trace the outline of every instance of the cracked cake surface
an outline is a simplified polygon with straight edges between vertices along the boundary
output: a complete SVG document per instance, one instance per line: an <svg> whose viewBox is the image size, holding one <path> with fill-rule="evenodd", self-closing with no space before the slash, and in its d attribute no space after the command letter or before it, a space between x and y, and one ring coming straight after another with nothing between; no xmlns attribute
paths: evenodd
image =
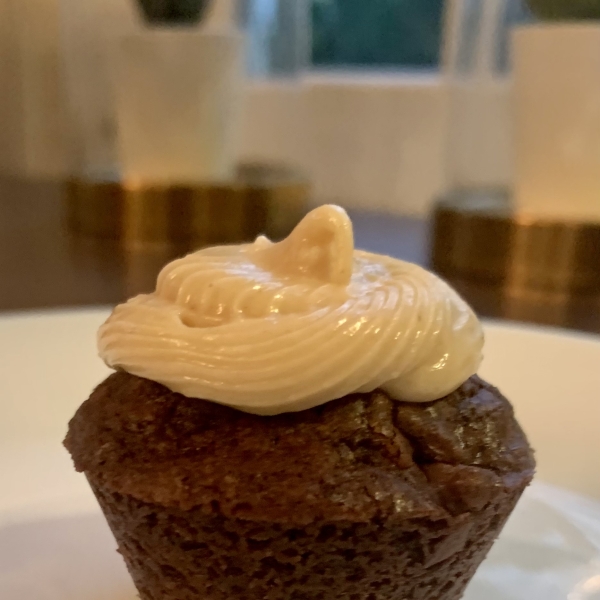
<svg viewBox="0 0 600 600"><path fill-rule="evenodd" d="M79 471L84 471L101 505L142 600L327 600L334 589L337 600L458 600L533 476L534 456L507 400L494 388L475 376L442 400L422 405L397 402L381 392L351 395L309 410L269 417L251 415L210 402L187 398L151 381L118 371L106 379L80 408L71 422L65 442Z"/></svg>
<svg viewBox="0 0 600 600"><path fill-rule="evenodd" d="M377 516L400 518L438 518L485 505L490 486L517 485L531 477L534 461L525 437L514 418L512 406L496 390L475 376L443 400L427 404L409 404L391 400L383 392L350 396L301 413L290 413L267 418L247 414L209 402L187 398L149 381L119 371L102 383L73 418L66 444L75 458L76 467L117 491L142 500L187 509L200 506L219 514L261 521L306 523L319 519L367 521Z"/></svg>
<svg viewBox="0 0 600 600"><path fill-rule="evenodd" d="M331 597L350 600L458 600L488 552L534 473L533 454L508 402L495 388L474 376L444 399L425 404L396 402L383 393L354 394L305 411L269 417L251 415L210 402L185 397L151 381L118 371L105 380L72 418L65 442L79 471L84 471L99 501L142 600L326 600Z"/></svg>

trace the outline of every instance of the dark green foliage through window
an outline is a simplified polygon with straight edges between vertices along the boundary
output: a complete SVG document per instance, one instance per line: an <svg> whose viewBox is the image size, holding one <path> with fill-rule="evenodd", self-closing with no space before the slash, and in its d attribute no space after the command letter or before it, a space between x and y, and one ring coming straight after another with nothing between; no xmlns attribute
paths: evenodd
<svg viewBox="0 0 600 600"><path fill-rule="evenodd" d="M443 20L444 0L313 0L312 9L313 31L313 65L318 66L421 67L436 66L439 61Z"/></svg>

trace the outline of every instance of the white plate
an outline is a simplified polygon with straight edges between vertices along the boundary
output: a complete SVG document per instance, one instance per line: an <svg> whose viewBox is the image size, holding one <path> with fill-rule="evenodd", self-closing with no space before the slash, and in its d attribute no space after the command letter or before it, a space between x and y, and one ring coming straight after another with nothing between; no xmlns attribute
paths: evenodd
<svg viewBox="0 0 600 600"><path fill-rule="evenodd" d="M61 443L68 420L92 387L109 372L95 356L95 331L107 314L105 309L33 315L16 315L0 318L0 600L133 600L135 593L84 478L75 474ZM481 374L501 388L511 400L537 452L540 482L531 487L467 594L467 600L600 600L600 340L596 337L488 323L485 363ZM561 486L571 491L560 490L546 483Z"/></svg>

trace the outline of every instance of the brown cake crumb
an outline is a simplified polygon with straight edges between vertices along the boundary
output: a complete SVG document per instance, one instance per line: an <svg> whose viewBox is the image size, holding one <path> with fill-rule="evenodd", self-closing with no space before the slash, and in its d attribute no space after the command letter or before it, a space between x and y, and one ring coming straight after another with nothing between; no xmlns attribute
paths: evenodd
<svg viewBox="0 0 600 600"><path fill-rule="evenodd" d="M150 381L124 373L115 373L99 386L74 416L65 442L79 471L84 471L96 493L143 600L317 599L328 597L352 600L458 600L533 475L535 460L506 398L476 376L441 401L425 404L410 404L394 401L381 392L352 395L306 411L270 417L250 415L206 401L186 398Z"/></svg>

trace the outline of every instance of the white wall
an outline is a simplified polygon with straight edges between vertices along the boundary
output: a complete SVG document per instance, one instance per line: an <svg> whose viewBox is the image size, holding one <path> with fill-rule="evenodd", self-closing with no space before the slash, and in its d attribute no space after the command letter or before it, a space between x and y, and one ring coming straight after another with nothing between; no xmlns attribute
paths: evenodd
<svg viewBox="0 0 600 600"><path fill-rule="evenodd" d="M396 77L367 77L320 76L308 78L300 84L254 84L249 89L242 139L242 157L272 160L280 159L298 164L312 177L316 197L321 201L336 201L353 208L367 208L396 213L421 215L429 211L432 200L444 189L446 124L446 109L445 88L438 76Z"/></svg>

